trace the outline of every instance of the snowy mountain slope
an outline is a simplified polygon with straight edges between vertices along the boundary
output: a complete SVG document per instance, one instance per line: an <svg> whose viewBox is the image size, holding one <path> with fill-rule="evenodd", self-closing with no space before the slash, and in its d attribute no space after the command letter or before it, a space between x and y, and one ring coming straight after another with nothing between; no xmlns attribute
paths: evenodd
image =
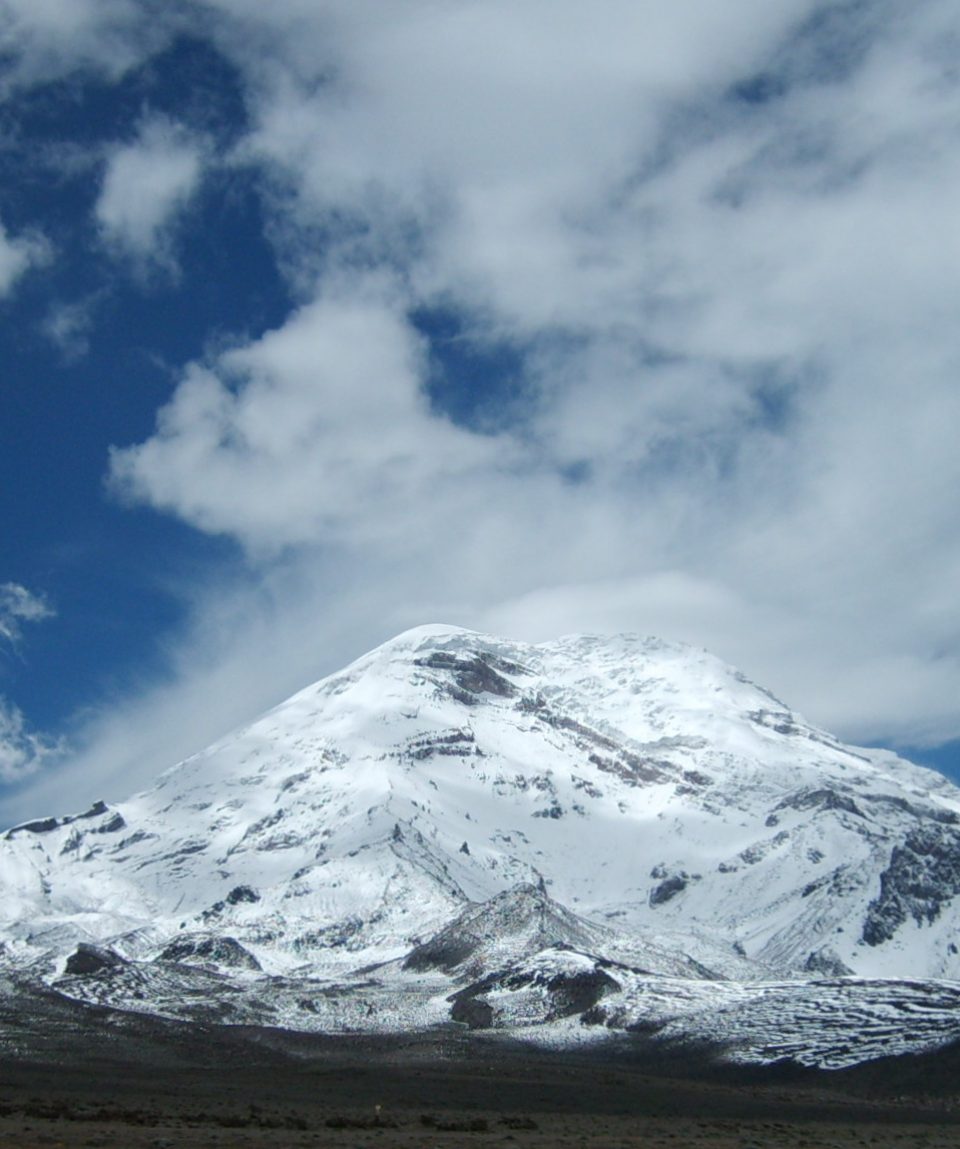
<svg viewBox="0 0 960 1149"><path fill-rule="evenodd" d="M15 826L0 839L0 934L7 963L43 972L73 995L133 1007L177 1000L176 978L201 978L194 1003L219 985L243 1018L290 996L305 978L327 987L322 1010L271 1006L284 1023L341 1026L349 995L329 988L367 982L356 970L378 966L383 987L375 1014L409 988L408 1004L389 1006L397 1017L445 1018L449 994L559 945L653 975L769 984L778 978L959 978L960 792L939 776L884 753L848 747L807 724L767 692L704 652L651 639L572 637L534 647L447 627L422 627L400 636L163 775L152 789L118 804ZM118 961L86 975L66 968L78 943L108 945Z"/></svg>
<svg viewBox="0 0 960 1149"><path fill-rule="evenodd" d="M459 991L454 997L453 1015L472 1027L533 1034L539 1042L564 1043L594 1039L608 1029L655 1035L661 1041L694 1042L723 1050L724 1059L744 1064L765 1064L786 1060L812 1067L838 1069L876 1058L921 1053L960 1040L960 984L938 981L839 978L750 983L653 977L623 964L564 949L547 949Z"/></svg>
<svg viewBox="0 0 960 1149"><path fill-rule="evenodd" d="M552 896L575 912L651 936L698 931L776 969L795 970L835 962L864 975L960 975L960 958L952 949L960 874L960 793L938 776L886 755L850 749L806 725L776 700L703 652L650 640L573 638L536 647L430 626L401 636L334 676L302 692L257 722L166 773L152 790L115 806L96 805L80 817L39 820L8 831L0 846L4 936L34 946L65 945L139 930L228 929L273 969L397 956L466 906L522 882L545 882Z"/></svg>

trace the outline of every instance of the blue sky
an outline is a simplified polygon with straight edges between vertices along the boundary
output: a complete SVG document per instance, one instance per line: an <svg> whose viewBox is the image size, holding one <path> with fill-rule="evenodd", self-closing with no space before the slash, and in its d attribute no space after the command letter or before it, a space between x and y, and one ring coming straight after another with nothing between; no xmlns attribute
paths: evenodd
<svg viewBox="0 0 960 1149"><path fill-rule="evenodd" d="M960 477L959 296L960 84L955 69L960 23L948 2L687 1L683 4L387 0L218 0L157 4L141 0L0 0L0 524L0 821L125 795L186 754L405 627L439 620L538 641L573 631L642 631L707 647L846 740L891 747L960 777Z"/></svg>

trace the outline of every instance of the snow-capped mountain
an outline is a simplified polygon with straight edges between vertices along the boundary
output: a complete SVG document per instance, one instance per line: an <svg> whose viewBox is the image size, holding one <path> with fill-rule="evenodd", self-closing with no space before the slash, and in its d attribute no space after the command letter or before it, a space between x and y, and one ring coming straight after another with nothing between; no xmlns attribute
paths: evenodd
<svg viewBox="0 0 960 1149"><path fill-rule="evenodd" d="M230 1020L251 1020L269 990L278 1023L321 1027L447 1020L489 1024L555 1023L561 1018L621 1028L661 1013L667 980L687 986L685 998L738 1001L736 1017L790 1013L784 1002L832 999L825 984L878 986L877 978L960 978L957 936L960 884L960 792L940 776L884 752L855 749L810 726L770 694L704 651L637 637L574 637L532 646L444 626L410 630L163 775L153 788L124 802L14 826L0 841L0 935L9 967L44 977L75 997L187 1016L199 1001ZM513 1007L521 986L537 988L543 1008ZM780 1001L772 1012L741 1003ZM703 1021L700 1007L678 1012Z"/></svg>

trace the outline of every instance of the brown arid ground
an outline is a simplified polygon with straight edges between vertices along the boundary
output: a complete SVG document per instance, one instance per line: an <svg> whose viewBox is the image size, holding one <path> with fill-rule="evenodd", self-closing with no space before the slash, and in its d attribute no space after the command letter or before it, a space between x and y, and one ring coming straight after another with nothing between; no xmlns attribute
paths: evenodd
<svg viewBox="0 0 960 1149"><path fill-rule="evenodd" d="M198 1147L401 1147L545 1149L551 1147L750 1149L785 1147L908 1149L960 1146L960 1051L880 1062L834 1075L789 1069L740 1070L718 1067L704 1050L660 1048L640 1038L562 1054L456 1031L383 1039L297 1035L275 1030L190 1026L100 1011L77 1011L53 1000L32 1002L27 1012L11 997L0 1000L0 1144L22 1147L90 1146L163 1149Z"/></svg>

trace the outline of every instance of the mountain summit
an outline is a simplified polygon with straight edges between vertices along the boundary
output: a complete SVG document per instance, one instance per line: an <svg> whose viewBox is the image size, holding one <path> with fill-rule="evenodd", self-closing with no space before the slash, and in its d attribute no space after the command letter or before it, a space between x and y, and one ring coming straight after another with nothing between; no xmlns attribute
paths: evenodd
<svg viewBox="0 0 960 1149"><path fill-rule="evenodd" d="M3 959L82 999L176 1014L184 978L203 979L212 1002L230 982L235 1019L246 1019L262 982L274 997L317 978L337 987L294 1024L335 1027L357 1011L357 976L388 986L373 1010L381 1024L416 997L420 1020L449 1016L450 988L456 1020L497 1022L497 1001L539 992L544 1022L589 1014L597 1024L628 1027L638 977L680 984L670 1000L699 1002L711 984L728 1005L751 986L806 985L815 977L849 989L857 978L959 978L960 790L889 753L852 748L806 723L778 699L705 651L648 638L575 636L533 646L449 627L429 626L406 632L169 771L151 789L126 801L17 825L0 840Z"/></svg>

